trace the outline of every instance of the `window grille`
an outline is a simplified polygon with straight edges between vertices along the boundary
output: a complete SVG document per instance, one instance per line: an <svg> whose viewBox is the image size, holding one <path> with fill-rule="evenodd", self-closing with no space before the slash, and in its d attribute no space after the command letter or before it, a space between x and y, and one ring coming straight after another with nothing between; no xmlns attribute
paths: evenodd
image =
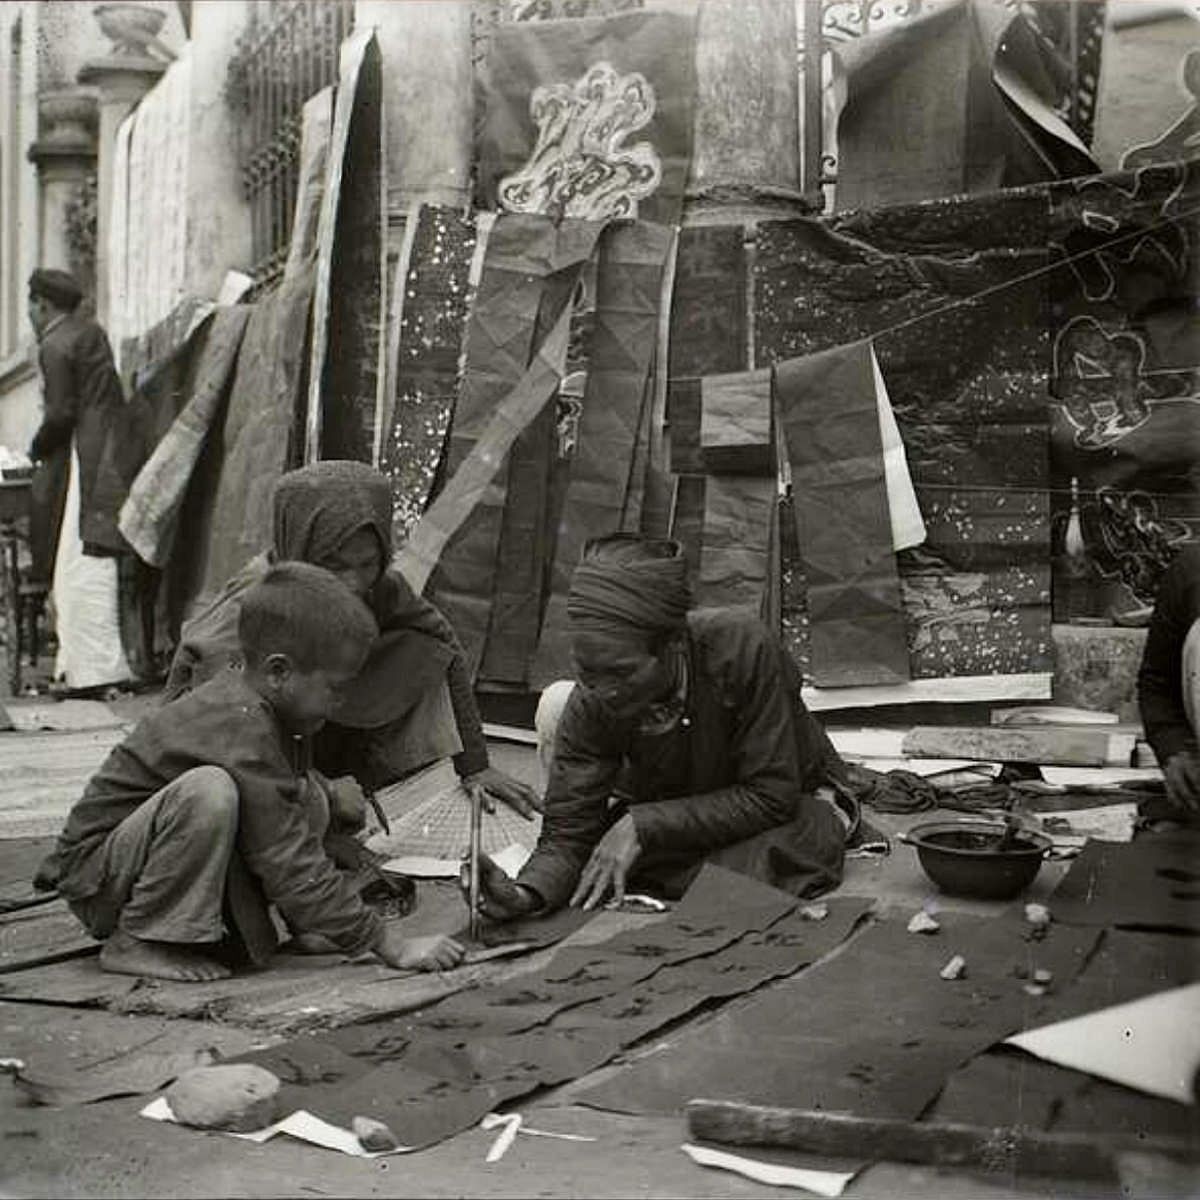
<svg viewBox="0 0 1200 1200"><path fill-rule="evenodd" d="M350 31L353 19L353 0L260 0L251 6L251 20L242 55L240 84L247 118L249 150L243 162L243 182L252 212L253 275L258 286L269 282L282 271L287 254L297 194L302 113L303 104L324 87L337 82L340 44Z"/></svg>

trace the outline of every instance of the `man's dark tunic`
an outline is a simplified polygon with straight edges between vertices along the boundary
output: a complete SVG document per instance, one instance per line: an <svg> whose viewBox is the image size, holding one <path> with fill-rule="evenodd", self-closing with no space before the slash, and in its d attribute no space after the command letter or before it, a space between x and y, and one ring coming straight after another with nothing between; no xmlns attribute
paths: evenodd
<svg viewBox="0 0 1200 1200"><path fill-rule="evenodd" d="M758 620L731 612L713 611L688 614L689 682L685 718L666 734L647 737L634 722L614 720L595 696L576 686L561 718L548 788L545 820L538 847L518 878L552 908L566 903L591 852L619 811L611 811L608 798L618 792L634 820L642 850L628 886L668 896L680 895L705 859L749 874L797 894L813 895L839 883L843 857L843 828L832 808L811 793L845 768L822 729L802 705L798 671L777 640Z"/></svg>
<svg viewBox="0 0 1200 1200"><path fill-rule="evenodd" d="M1182 658L1184 644L1192 624L1200 618L1200 546L1191 546L1180 552L1162 579L1138 678L1138 698L1146 736L1162 768L1178 753L1197 750L1196 736L1188 721L1183 701Z"/></svg>
<svg viewBox="0 0 1200 1200"><path fill-rule="evenodd" d="M33 554L36 575L48 579L52 572L67 486L71 443L74 436L79 461L80 535L86 554L115 554L127 549L116 525L128 488L145 458L144 434L133 419L133 410L126 405L107 336L96 322L76 311L54 320L40 338L39 357L44 389L43 420L31 443L30 457L42 464L35 485L35 524Z"/></svg>

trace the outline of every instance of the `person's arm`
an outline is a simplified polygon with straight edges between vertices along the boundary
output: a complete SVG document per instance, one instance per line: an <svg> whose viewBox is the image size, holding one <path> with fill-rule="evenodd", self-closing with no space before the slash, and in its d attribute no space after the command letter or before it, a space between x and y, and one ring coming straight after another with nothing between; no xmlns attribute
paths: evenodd
<svg viewBox="0 0 1200 1200"><path fill-rule="evenodd" d="M77 400L73 369L68 351L57 339L51 338L44 342L38 351L43 379L43 419L31 442L29 456L35 463L46 459L57 449L70 441L74 431L77 414Z"/></svg>
<svg viewBox="0 0 1200 1200"><path fill-rule="evenodd" d="M1150 625L1138 677L1138 701L1146 736L1161 766L1165 771L1171 759L1182 753L1197 751L1197 742L1184 708L1182 685L1182 652L1192 620L1200 616L1200 553L1189 553L1180 556L1163 577Z"/></svg>
<svg viewBox="0 0 1200 1200"><path fill-rule="evenodd" d="M543 824L537 847L517 878L517 884L530 890L547 909L557 909L567 902L589 857L610 824L608 805L621 769L620 747L615 743L614 732L595 704L582 689L576 688L561 719L546 797Z"/></svg>
<svg viewBox="0 0 1200 1200"><path fill-rule="evenodd" d="M462 779L487 769L489 765L487 745L464 652L450 622L432 603L415 593L399 571L390 568L376 586L379 592L376 606L381 632L404 627L434 638L449 647L453 654L447 670L447 683L462 749L453 761L457 773Z"/></svg>
<svg viewBox="0 0 1200 1200"><path fill-rule="evenodd" d="M322 935L351 955L374 947L382 936L380 916L364 904L352 882L331 862L311 821L302 777L297 777L269 755L242 754L227 765L240 791L238 847L249 870L258 878L268 901L276 906L292 930Z"/></svg>
<svg viewBox="0 0 1200 1200"><path fill-rule="evenodd" d="M704 793L640 803L629 808L642 853L662 850L704 852L736 843L792 819L804 785L796 742L792 696L787 687L780 651L765 635L748 645L733 717L735 724L731 737L733 784Z"/></svg>

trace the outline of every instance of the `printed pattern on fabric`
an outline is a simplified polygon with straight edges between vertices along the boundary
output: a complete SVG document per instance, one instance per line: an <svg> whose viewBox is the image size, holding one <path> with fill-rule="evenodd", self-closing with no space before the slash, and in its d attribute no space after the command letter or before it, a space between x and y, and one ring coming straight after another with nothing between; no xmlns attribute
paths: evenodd
<svg viewBox="0 0 1200 1200"><path fill-rule="evenodd" d="M1152 606L1159 579L1179 546L1200 535L1200 333L1193 302L1200 285L1200 255L1197 251L1196 212L1200 197L1200 162L1147 165L1129 173L1068 181L1049 187L1051 246L1062 267L1051 276L1053 354L1051 387L1054 520L1057 537L1055 618L1131 615ZM1073 519L1083 541L1082 553L1066 554L1066 532Z"/></svg>
<svg viewBox="0 0 1200 1200"><path fill-rule="evenodd" d="M755 339L758 364L794 358L871 337L892 401L928 536L925 544L898 555L912 678L1050 670L1050 539L1046 396L1049 356L1044 277L1024 278L1047 263L1045 191L1029 190L816 219L766 223L759 227L755 265ZM810 662L807 584L785 521L781 526L783 553L783 624L789 647L802 663ZM986 291L996 289L974 302L945 306ZM904 324L938 309L937 317Z"/></svg>
<svg viewBox="0 0 1200 1200"><path fill-rule="evenodd" d="M410 266L407 276L401 325L395 401L390 429L384 431L380 468L392 485L394 544L400 545L420 517L432 495L455 402L468 309L470 266L476 243L475 223L455 209L422 205L418 213Z"/></svg>

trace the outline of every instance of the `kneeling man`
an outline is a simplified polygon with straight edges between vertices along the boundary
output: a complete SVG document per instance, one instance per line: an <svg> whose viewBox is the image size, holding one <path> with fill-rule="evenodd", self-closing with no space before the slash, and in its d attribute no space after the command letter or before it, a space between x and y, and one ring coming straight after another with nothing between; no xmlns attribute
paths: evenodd
<svg viewBox="0 0 1200 1200"><path fill-rule="evenodd" d="M537 848L515 882L485 857L482 866L480 911L499 921L572 903L589 909L610 896L619 903L627 889L678 898L706 860L752 876L798 895L817 895L840 882L847 822L837 807L816 793L844 773L844 764L800 698L800 675L776 637L756 618L729 611L691 611L686 564L678 543L616 535L590 542L572 581L567 607L578 680L561 714L550 767L543 829Z"/></svg>

